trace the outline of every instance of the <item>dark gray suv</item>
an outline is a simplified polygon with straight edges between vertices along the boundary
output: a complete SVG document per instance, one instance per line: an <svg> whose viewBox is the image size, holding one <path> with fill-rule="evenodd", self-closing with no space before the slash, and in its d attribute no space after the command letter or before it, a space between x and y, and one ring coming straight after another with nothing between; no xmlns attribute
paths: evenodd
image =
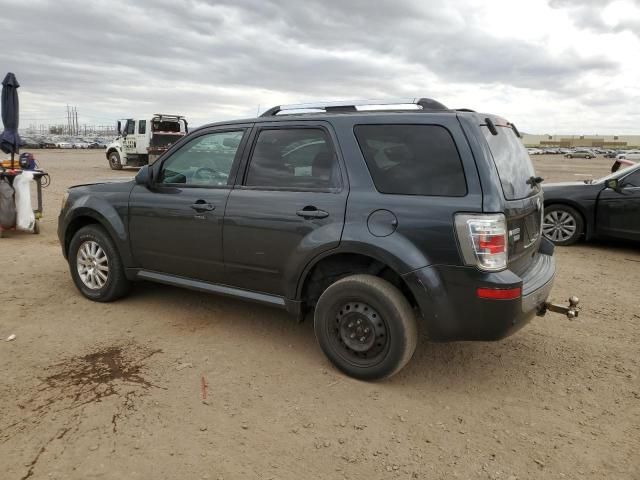
<svg viewBox="0 0 640 480"><path fill-rule="evenodd" d="M127 294L131 281L146 280L237 297L286 309L300 319L313 310L315 333L323 351L335 366L355 378L376 379L396 374L412 358L420 329L434 340L498 340L517 331L537 313L543 313L556 270L552 244L541 237L542 191L516 127L498 116L447 108L432 99L381 102L345 102L274 107L256 119L210 124L191 132L131 181L76 186L68 190L59 219L58 234L75 283L82 294L93 301L112 301Z"/></svg>

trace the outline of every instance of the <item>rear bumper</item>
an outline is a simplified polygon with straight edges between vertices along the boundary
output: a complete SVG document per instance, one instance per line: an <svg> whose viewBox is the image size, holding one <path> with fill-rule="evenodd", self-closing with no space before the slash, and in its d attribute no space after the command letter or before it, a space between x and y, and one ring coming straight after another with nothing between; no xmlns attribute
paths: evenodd
<svg viewBox="0 0 640 480"><path fill-rule="evenodd" d="M552 288L555 275L555 258L551 255L537 252L535 260L529 269L520 276L508 270L494 273L482 272L472 267L440 266L430 266L412 272L403 276L418 303L425 321L429 336L434 340L441 341L468 340L498 340L513 334L529 322L538 312L546 301ZM520 287L523 295L511 300L490 300L477 298L476 289L480 288L509 289Z"/></svg>

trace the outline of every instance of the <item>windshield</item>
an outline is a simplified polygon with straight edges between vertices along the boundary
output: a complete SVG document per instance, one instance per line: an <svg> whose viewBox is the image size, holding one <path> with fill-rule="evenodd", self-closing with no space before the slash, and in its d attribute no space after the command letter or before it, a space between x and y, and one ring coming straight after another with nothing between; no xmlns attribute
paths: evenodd
<svg viewBox="0 0 640 480"><path fill-rule="evenodd" d="M635 165L628 166L625 168L617 171L611 174L601 178L600 178L594 181L598 183L603 182L604 182L610 179L617 178L619 178L639 168L640 168L640 164Z"/></svg>
<svg viewBox="0 0 640 480"><path fill-rule="evenodd" d="M504 126L496 126L499 135L493 135L486 125L481 127L492 154L501 183L504 195L506 200L516 200L528 197L539 192L539 185L531 185L530 179L536 175L530 157L520 140L516 135L512 128Z"/></svg>

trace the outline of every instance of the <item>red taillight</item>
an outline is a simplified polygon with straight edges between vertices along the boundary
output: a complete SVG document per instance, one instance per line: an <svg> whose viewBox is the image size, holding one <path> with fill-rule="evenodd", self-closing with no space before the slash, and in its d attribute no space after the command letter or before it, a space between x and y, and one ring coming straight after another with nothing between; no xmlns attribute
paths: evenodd
<svg viewBox="0 0 640 480"><path fill-rule="evenodd" d="M481 270L488 271L497 271L504 270L507 266L507 238L506 219L504 214L475 214L457 213L455 217L456 231L461 251L465 264L475 266Z"/></svg>
<svg viewBox="0 0 640 480"><path fill-rule="evenodd" d="M478 239L478 246L481 251L485 253L492 254L505 253L505 239L504 235L481 235Z"/></svg>
<svg viewBox="0 0 640 480"><path fill-rule="evenodd" d="M510 300L518 298L521 296L521 287L506 289L484 288L477 288L476 293L477 297L482 299L503 300Z"/></svg>

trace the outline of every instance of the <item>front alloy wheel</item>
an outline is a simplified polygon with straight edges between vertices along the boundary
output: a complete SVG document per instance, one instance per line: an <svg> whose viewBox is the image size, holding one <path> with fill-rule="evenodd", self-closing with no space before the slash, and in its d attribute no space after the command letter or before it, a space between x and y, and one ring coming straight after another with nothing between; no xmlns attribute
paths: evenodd
<svg viewBox="0 0 640 480"><path fill-rule="evenodd" d="M94 301L107 302L120 298L128 292L130 283L125 274L125 269L116 247L110 235L101 226L93 224L83 227L77 231L69 243L68 258L72 279L80 292L87 298Z"/></svg>
<svg viewBox="0 0 640 480"><path fill-rule="evenodd" d="M87 240L80 245L76 257L76 264L79 276L84 285L90 289L95 290L99 290L106 284L109 274L109 263L107 255L97 242L91 240Z"/></svg>

